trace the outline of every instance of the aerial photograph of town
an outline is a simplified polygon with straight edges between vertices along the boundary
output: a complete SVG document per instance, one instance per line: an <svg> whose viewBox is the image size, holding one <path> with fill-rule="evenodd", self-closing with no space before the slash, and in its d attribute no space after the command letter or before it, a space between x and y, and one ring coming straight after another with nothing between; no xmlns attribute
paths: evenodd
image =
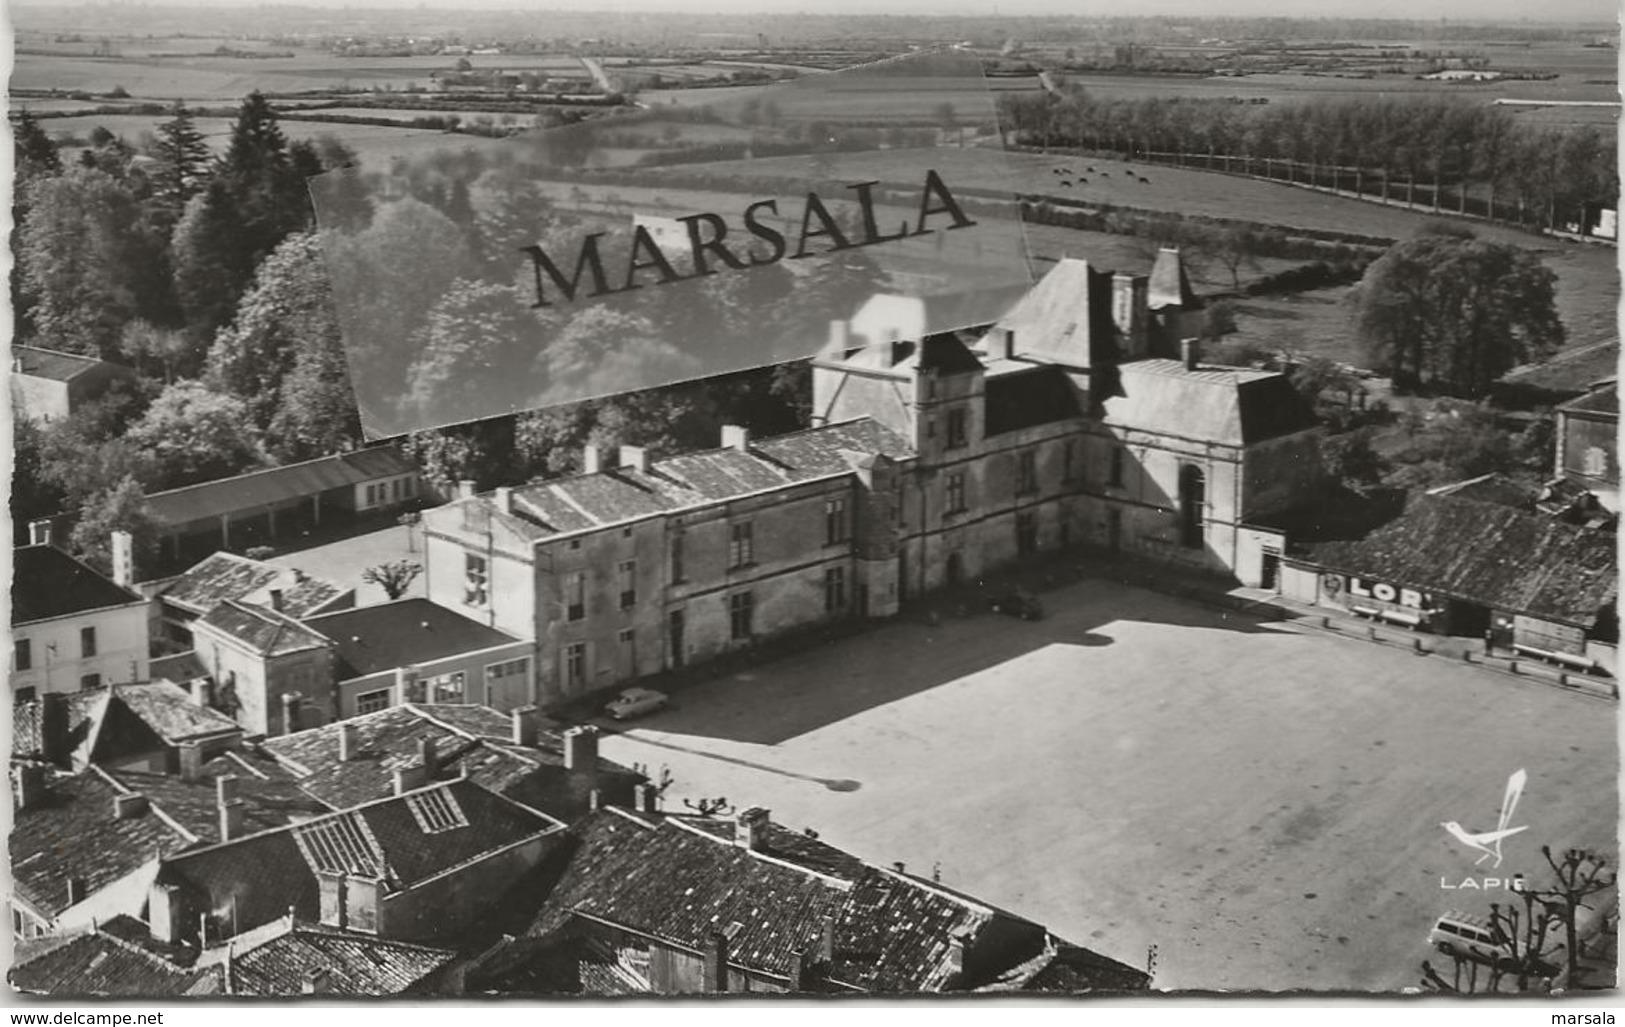
<svg viewBox="0 0 1625 1027"><path fill-rule="evenodd" d="M461 3L364 6L54 2L11 5L10 550L10 1000L511 999L972 996L1012 1006L1050 996L1175 1007L1189 994L1540 998L1537 1021L1616 989L1619 832L1619 30L1609 4L1564 0L1518 16L1441 1L1408 16L1351 3L1080 5L745 6L676 0L556 9Z"/></svg>

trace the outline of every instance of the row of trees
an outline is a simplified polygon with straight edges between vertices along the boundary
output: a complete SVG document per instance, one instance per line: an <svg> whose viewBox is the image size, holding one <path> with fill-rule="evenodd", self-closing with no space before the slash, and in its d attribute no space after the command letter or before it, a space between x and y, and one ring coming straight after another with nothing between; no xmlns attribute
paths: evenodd
<svg viewBox="0 0 1625 1027"><path fill-rule="evenodd" d="M1533 126L1516 121L1508 109L1449 96L1368 98L1261 105L1193 98L1095 98L1075 86L1053 93L1005 93L998 98L1001 125L1023 143L1123 154L1134 160L1148 154L1209 155L1203 166L1301 179L1316 184L1416 202L1418 187L1435 206L1550 228L1578 215L1586 205L1616 203L1619 190L1615 147L1593 126L1564 128Z"/></svg>

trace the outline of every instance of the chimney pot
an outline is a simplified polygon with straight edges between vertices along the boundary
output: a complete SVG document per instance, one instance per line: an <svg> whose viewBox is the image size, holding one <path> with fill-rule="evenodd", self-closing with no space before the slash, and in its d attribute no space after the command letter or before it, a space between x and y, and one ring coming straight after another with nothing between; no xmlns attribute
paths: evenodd
<svg viewBox="0 0 1625 1027"><path fill-rule="evenodd" d="M723 448L729 448L744 452L748 452L750 440L749 430L742 426L726 424L721 427L721 444Z"/></svg>
<svg viewBox="0 0 1625 1027"><path fill-rule="evenodd" d="M583 454L582 472L586 474L594 474L599 473L603 470L602 463L602 450L596 445L590 444L585 447Z"/></svg>
<svg viewBox="0 0 1625 1027"><path fill-rule="evenodd" d="M622 445L619 451L619 463L620 467L641 472L647 472L649 463L647 451L645 447Z"/></svg>
<svg viewBox="0 0 1625 1027"><path fill-rule="evenodd" d="M506 486L500 486L495 489L494 500L499 511L504 514L512 515L514 511L513 506L513 488Z"/></svg>
<svg viewBox="0 0 1625 1027"><path fill-rule="evenodd" d="M235 775L227 774L215 778L217 806L223 807L239 798L239 780Z"/></svg>
<svg viewBox="0 0 1625 1027"><path fill-rule="evenodd" d="M201 745L196 742L183 742L177 747L180 776L183 781L192 782L198 781L202 776L202 769L203 759Z"/></svg>
<svg viewBox="0 0 1625 1027"><path fill-rule="evenodd" d="M736 830L736 842L747 849L758 852L765 851L767 844L767 832L770 821L770 811L760 807L751 807L738 814Z"/></svg>
<svg viewBox="0 0 1625 1027"><path fill-rule="evenodd" d="M244 831L244 817L247 806L242 801L235 799L218 806L220 841L227 842L240 838Z"/></svg>
<svg viewBox="0 0 1625 1027"><path fill-rule="evenodd" d="M358 742L355 724L343 720L339 725L339 762L350 762L355 758Z"/></svg>
<svg viewBox="0 0 1625 1027"><path fill-rule="evenodd" d="M589 791L588 800L589 811L596 811L600 809L601 803L601 794L598 788L594 788Z"/></svg>
<svg viewBox="0 0 1625 1027"><path fill-rule="evenodd" d="M47 794L47 768L38 764L19 764L13 768L13 784L15 805L18 810L25 810L37 807Z"/></svg>
<svg viewBox="0 0 1625 1027"><path fill-rule="evenodd" d="M475 488L476 482L472 479L461 479L457 481L457 494L460 499L467 499L472 498L475 494Z"/></svg>
<svg viewBox="0 0 1625 1027"><path fill-rule="evenodd" d="M895 861L892 866L896 872L901 874L906 872L906 864L902 861Z"/></svg>
<svg viewBox="0 0 1625 1027"><path fill-rule="evenodd" d="M114 796L114 814L116 819L134 819L146 813L149 807L147 797L138 793L121 793Z"/></svg>
<svg viewBox="0 0 1625 1027"><path fill-rule="evenodd" d="M596 771L596 765L598 744L597 729L590 725L578 725L563 732L564 750L564 765L566 770L581 773L592 773Z"/></svg>
<svg viewBox="0 0 1625 1027"><path fill-rule="evenodd" d="M1181 357L1185 370L1192 371L1198 370L1200 358L1200 347L1199 340L1192 338L1188 338L1181 341Z"/></svg>
<svg viewBox="0 0 1625 1027"><path fill-rule="evenodd" d="M538 712L536 706L529 705L516 708L511 711L512 744L529 747L536 745L538 734L537 720Z"/></svg>

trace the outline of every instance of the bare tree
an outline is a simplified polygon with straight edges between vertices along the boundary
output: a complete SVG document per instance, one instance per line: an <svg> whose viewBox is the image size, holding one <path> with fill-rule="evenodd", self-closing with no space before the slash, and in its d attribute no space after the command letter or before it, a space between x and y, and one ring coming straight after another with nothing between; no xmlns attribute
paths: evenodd
<svg viewBox="0 0 1625 1027"><path fill-rule="evenodd" d="M1556 885L1548 891L1555 914L1564 926L1567 979L1570 987L1574 987L1579 971L1580 940L1578 936L1578 913L1585 905L1584 900L1615 885L1618 873L1606 869L1608 860L1587 849L1567 848L1560 857L1554 855L1549 846L1542 846L1541 851L1556 878Z"/></svg>
<svg viewBox="0 0 1625 1027"><path fill-rule="evenodd" d="M362 573L361 578L363 582L375 584L384 590L388 599L395 600L402 597L415 579L423 572L422 564L403 559L367 568Z"/></svg>

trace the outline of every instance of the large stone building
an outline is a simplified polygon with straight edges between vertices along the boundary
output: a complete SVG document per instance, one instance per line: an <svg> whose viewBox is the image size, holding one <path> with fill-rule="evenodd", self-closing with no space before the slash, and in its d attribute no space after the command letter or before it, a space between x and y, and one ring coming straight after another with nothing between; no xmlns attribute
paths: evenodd
<svg viewBox="0 0 1625 1027"><path fill-rule="evenodd" d="M611 684L705 659L785 631L852 616L887 617L908 597L978 576L1019 556L1081 544L1119 549L1256 583L1266 579L1281 548L1282 534L1254 522L1315 498L1321 479L1316 423L1308 406L1280 373L1202 365L1193 347L1175 340L1187 288L1166 255L1156 311L1150 309L1148 278L1097 271L1081 261L1063 260L985 334L947 332L858 346L840 323L814 365L813 427L803 432L757 441L741 428L724 428L721 449L658 460L626 446L613 461L589 451L583 474L458 498L424 515L428 599L536 643L536 701L547 706Z"/></svg>

